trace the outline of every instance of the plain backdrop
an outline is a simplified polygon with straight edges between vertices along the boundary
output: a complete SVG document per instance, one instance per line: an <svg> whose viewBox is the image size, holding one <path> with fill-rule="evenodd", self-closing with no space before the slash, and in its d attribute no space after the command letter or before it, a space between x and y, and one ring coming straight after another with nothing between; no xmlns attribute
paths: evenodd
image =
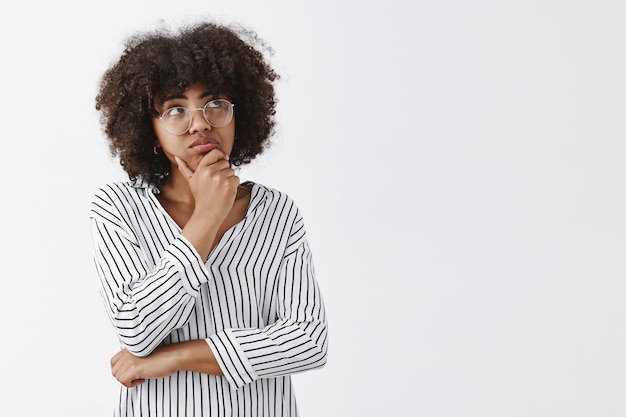
<svg viewBox="0 0 626 417"><path fill-rule="evenodd" d="M254 30L274 48L272 63L282 77L278 84L278 127L273 146L240 175L286 192L296 200L304 215L330 322L329 362L323 369L293 376L302 416L537 417L614 417L626 415L626 337L624 332L626 276L626 3L620 0L232 1L37 1L12 2L0 15L0 100L2 232L0 416L110 417L118 388L107 363L119 347L100 299L91 253L88 212L91 196L102 183L126 179L109 153L93 104L99 76L120 53L124 39L135 31L211 18L222 23L238 22Z"/></svg>

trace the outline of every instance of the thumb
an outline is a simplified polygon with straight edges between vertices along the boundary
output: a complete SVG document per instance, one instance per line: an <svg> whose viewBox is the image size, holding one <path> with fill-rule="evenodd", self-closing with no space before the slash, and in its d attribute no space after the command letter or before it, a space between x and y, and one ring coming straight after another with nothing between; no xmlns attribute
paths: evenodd
<svg viewBox="0 0 626 417"><path fill-rule="evenodd" d="M185 178L189 179L194 173L194 171L188 166L186 162L177 156L174 156L179 170L183 175Z"/></svg>

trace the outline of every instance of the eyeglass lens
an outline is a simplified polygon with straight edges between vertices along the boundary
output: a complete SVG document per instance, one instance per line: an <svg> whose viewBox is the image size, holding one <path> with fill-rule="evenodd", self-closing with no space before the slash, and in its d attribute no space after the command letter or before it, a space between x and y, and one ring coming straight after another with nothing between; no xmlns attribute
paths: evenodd
<svg viewBox="0 0 626 417"><path fill-rule="evenodd" d="M222 127L226 125L231 121L233 110L232 105L228 100L222 99L217 99L208 102L203 108L189 109L179 106L170 108L162 114L161 119L164 124L165 129L171 134L176 135L181 135L187 132L191 126L192 122L192 115L193 111L202 110L206 121L213 127Z"/></svg>

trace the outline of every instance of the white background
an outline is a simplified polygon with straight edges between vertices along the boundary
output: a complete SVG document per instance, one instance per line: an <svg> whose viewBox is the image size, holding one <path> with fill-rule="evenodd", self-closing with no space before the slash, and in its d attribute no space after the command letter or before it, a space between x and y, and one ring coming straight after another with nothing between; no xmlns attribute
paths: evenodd
<svg viewBox="0 0 626 417"><path fill-rule="evenodd" d="M290 193L303 211L330 320L330 357L326 368L294 376L302 416L547 417L626 416L626 337L624 331L626 276L626 2L605 0L251 1L13 1L0 16L0 99L2 230L0 416L111 416L117 389L107 363L118 347L99 297L91 253L88 218L89 199L99 185L125 177L109 155L93 104L99 77L117 55L127 34L202 16L241 23L258 32L276 51L271 60L280 74L278 130L273 147L240 175Z"/></svg>

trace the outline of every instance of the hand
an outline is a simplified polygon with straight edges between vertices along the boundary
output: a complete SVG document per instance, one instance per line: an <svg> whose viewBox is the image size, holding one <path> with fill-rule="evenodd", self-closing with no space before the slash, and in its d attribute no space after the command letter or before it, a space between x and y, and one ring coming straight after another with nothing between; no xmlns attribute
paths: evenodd
<svg viewBox="0 0 626 417"><path fill-rule="evenodd" d="M240 182L234 171L228 162L228 156L218 149L213 149L202 157L195 170L192 170L186 162L179 157L175 157L179 171L188 180L190 188L194 197L196 208L204 213L210 213L222 220L226 218L233 206Z"/></svg>
<svg viewBox="0 0 626 417"><path fill-rule="evenodd" d="M135 356L124 349L113 356L110 363L113 376L123 385L130 388L144 383L146 379L153 378L161 378L171 375L177 371L173 360L168 353L166 346L162 346L154 350L148 357L139 357Z"/></svg>

